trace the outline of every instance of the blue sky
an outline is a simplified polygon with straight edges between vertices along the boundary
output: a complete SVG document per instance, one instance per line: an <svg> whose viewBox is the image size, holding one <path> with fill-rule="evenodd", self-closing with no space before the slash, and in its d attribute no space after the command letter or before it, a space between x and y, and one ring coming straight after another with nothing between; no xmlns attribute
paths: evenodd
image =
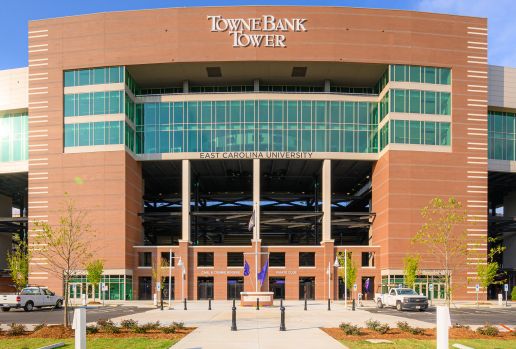
<svg viewBox="0 0 516 349"><path fill-rule="evenodd" d="M99 12L153 8L203 6L262 5L297 5L342 6L400 9L405 9L474 16L487 17L489 22L489 63L497 65L516 66L516 0L365 0L308 0L256 1L242 0L238 1L228 0L185 0L181 1L163 0L4 0L2 5L3 9L0 14L0 46L2 50L0 54L0 69L4 69L27 66L27 24L30 20Z"/></svg>

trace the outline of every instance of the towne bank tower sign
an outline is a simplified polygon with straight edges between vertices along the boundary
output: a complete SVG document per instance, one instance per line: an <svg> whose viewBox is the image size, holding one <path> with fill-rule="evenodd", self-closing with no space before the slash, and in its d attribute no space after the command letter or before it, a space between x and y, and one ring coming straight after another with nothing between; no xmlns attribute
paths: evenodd
<svg viewBox="0 0 516 349"><path fill-rule="evenodd" d="M227 18L219 15L217 16L206 16L211 24L211 32L228 32L233 41L233 47L278 47L285 48L287 44L286 41L286 35L281 33L292 32L306 32L305 22L308 20L304 18L276 18L271 15L266 15L256 18Z"/></svg>

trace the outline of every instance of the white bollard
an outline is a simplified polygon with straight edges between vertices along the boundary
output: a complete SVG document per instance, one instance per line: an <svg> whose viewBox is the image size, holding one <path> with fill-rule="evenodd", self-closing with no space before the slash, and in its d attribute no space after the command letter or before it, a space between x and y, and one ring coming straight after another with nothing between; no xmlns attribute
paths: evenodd
<svg viewBox="0 0 516 349"><path fill-rule="evenodd" d="M156 306L158 305L157 295L155 292L153 295L153 305Z"/></svg>
<svg viewBox="0 0 516 349"><path fill-rule="evenodd" d="M499 306L503 306L503 296L500 292L500 294L498 294L498 304Z"/></svg>
<svg viewBox="0 0 516 349"><path fill-rule="evenodd" d="M72 327L75 331L75 349L86 349L86 308L81 307L75 309Z"/></svg>
<svg viewBox="0 0 516 349"><path fill-rule="evenodd" d="M448 336L449 327L451 327L451 322L449 308L446 306L437 306L436 318L437 336L437 349L449 349L449 334Z"/></svg>

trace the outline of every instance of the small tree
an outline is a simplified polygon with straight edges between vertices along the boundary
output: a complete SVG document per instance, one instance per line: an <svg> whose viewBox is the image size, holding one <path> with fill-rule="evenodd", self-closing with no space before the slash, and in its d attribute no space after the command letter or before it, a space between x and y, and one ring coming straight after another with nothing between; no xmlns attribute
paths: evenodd
<svg viewBox="0 0 516 349"><path fill-rule="evenodd" d="M467 218L466 212L462 209L462 204L453 197L450 197L447 201L440 198L434 198L421 211L421 215L425 221L413 239L413 241L423 244L432 254L444 275L445 281L445 297L447 305L450 305L452 294L452 286L451 277L454 271L457 271L460 266L464 264L464 258L467 253L467 249L466 232L463 225Z"/></svg>
<svg viewBox="0 0 516 349"><path fill-rule="evenodd" d="M349 252L345 253L340 251L337 256L340 266L345 266L345 269L339 269L339 275L343 280L347 280L345 285L346 289L345 291L347 295L347 289L353 289L353 286L356 281L357 275L357 268L355 263L352 259L352 254Z"/></svg>
<svg viewBox="0 0 516 349"><path fill-rule="evenodd" d="M404 270L405 282L408 287L413 288L418 274L419 274L419 266L420 258L417 254L416 256L408 256L404 258Z"/></svg>
<svg viewBox="0 0 516 349"><path fill-rule="evenodd" d="M489 237L488 242L490 246L487 258L487 264L479 264L477 267L477 271L479 283L482 288L487 291L488 287L493 284L503 284L505 280L505 273L499 273L500 266L495 260L496 256L503 253L506 248L501 242L501 239L498 237Z"/></svg>
<svg viewBox="0 0 516 349"><path fill-rule="evenodd" d="M486 264L479 264L477 267L478 278L480 286L485 290L487 290L487 287L494 283L496 277L498 273L499 267L498 262L489 262Z"/></svg>
<svg viewBox="0 0 516 349"><path fill-rule="evenodd" d="M68 328L68 302L69 304L68 289L70 280L77 275L80 270L84 268L86 263L91 257L90 241L94 240L94 236L90 226L86 221L86 214L76 208L73 201L67 200L64 205L61 216L59 217L58 224L52 225L46 222L35 222L35 226L40 230L35 237L35 241L38 245L37 256L45 258L47 263L40 266L42 269L46 270L62 280L64 287L64 324Z"/></svg>
<svg viewBox="0 0 516 349"><path fill-rule="evenodd" d="M95 300L95 289L97 288L101 281L104 268L104 264L102 260L95 260L91 261L86 265L87 277L88 282L92 284L94 289L93 292L94 302Z"/></svg>
<svg viewBox="0 0 516 349"><path fill-rule="evenodd" d="M157 282L161 282L160 283L161 290L159 294L159 299L161 299L163 293L165 281L166 281L167 275L163 272L163 268L168 268L169 266L169 262L167 259L161 258L160 257L159 262L154 262L153 260L151 272L155 285Z"/></svg>
<svg viewBox="0 0 516 349"><path fill-rule="evenodd" d="M18 235L14 235L12 239L13 241L13 249L7 253L7 264L10 271L10 274L15 286L18 293L28 284L29 262L30 258L30 254L28 248L27 243L21 239Z"/></svg>

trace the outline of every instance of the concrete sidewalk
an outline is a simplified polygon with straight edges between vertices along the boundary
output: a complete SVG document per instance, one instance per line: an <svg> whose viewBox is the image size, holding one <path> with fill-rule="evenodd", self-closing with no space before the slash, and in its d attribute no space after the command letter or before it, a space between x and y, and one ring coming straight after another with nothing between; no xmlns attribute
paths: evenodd
<svg viewBox="0 0 516 349"><path fill-rule="evenodd" d="M332 304L332 310L328 312L326 302L310 301L308 305L308 311L303 311L303 301L285 301L286 311L286 332L279 331L280 319L280 310L278 306L267 308L262 307L259 311L252 307L237 307L237 332L230 331L231 323L231 301L212 301L212 311L208 310L208 303L203 301L188 303L188 311L183 310L183 305L179 303L174 303L174 309L154 310L113 319L116 323L124 319L131 318L141 323L153 322L158 320L163 324L169 324L173 322L184 322L186 326L198 328L173 347L173 349L235 349L239 348L262 349L314 348L321 349L341 349L345 347L323 332L319 327L336 327L343 322L348 322L364 326L364 322L373 317L377 320L388 323L393 327L400 318L382 314L372 314L363 310L351 311L350 307L346 310L343 304L336 303ZM433 327L429 323L413 320L412 325L423 327Z"/></svg>

